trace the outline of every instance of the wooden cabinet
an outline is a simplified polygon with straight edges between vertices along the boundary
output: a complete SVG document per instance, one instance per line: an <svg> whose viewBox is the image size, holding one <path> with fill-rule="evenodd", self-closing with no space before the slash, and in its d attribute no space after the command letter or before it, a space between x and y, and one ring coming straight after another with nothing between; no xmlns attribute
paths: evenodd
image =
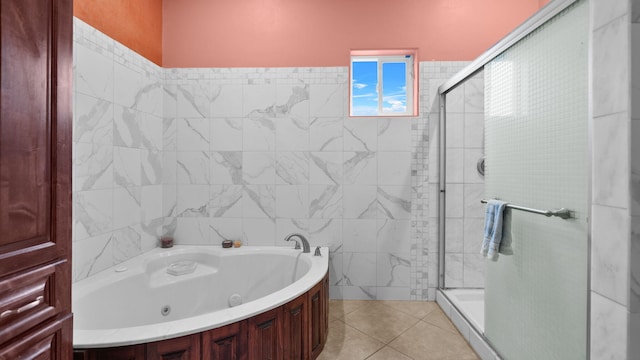
<svg viewBox="0 0 640 360"><path fill-rule="evenodd" d="M152 360L197 360L201 359L200 348L200 334L197 334L174 339L170 341L162 341L151 343L147 345L147 359Z"/></svg>
<svg viewBox="0 0 640 360"><path fill-rule="evenodd" d="M322 281L312 288L307 294L309 298L308 300L310 324L309 339L310 344L311 358L314 359L319 355L323 348L326 341L328 330L328 279L326 276Z"/></svg>
<svg viewBox="0 0 640 360"><path fill-rule="evenodd" d="M284 324L284 360L303 360L309 358L309 350L308 346L309 342L307 335L308 331L308 307L307 294L305 294L283 306Z"/></svg>
<svg viewBox="0 0 640 360"><path fill-rule="evenodd" d="M1 58L0 137L0 359L72 359L70 250L71 246L71 178L72 114L71 110L72 62L72 0L1 0L0 5L0 54Z"/></svg>
<svg viewBox="0 0 640 360"><path fill-rule="evenodd" d="M71 351L62 353L64 349L69 349L68 339L71 339L72 334L72 326L70 321L51 321L29 330L26 336L7 343L0 347L0 359L70 359Z"/></svg>
<svg viewBox="0 0 640 360"><path fill-rule="evenodd" d="M248 332L248 352L250 360L280 360L283 356L283 338L282 334L283 330L282 321L282 308L280 307L253 317L247 320Z"/></svg>
<svg viewBox="0 0 640 360"><path fill-rule="evenodd" d="M145 359L146 356L145 351L145 345L135 345L131 346L128 346L112 348L98 349L94 351L88 352L87 356L83 359L88 360L132 360Z"/></svg>
<svg viewBox="0 0 640 360"><path fill-rule="evenodd" d="M208 331L202 334L202 342L203 346L202 353L202 360L246 360L248 355L247 346L247 341L246 321L242 321L216 329Z"/></svg>

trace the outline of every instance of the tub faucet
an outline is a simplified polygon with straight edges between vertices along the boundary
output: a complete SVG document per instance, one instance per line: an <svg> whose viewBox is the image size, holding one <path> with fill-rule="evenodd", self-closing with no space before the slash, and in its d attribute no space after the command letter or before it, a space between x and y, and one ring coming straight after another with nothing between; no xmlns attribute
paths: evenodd
<svg viewBox="0 0 640 360"><path fill-rule="evenodd" d="M303 235L294 233L285 237L285 241L291 241L293 237L295 237L299 238L302 243L303 249L303 253L310 253L310 246L308 241ZM300 247L298 241L294 239L296 243L296 245L295 249L299 249Z"/></svg>

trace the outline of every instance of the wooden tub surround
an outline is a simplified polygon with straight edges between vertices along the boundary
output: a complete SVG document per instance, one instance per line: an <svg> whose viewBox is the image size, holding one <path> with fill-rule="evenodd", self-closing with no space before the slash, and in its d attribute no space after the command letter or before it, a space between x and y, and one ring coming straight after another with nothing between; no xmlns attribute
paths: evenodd
<svg viewBox="0 0 640 360"><path fill-rule="evenodd" d="M327 339L328 323L328 271L323 279L305 293L290 302L247 319L207 331L176 338L143 344L118 347L74 350L74 360L140 360L144 359L181 360L262 360L266 359L281 360L299 360L316 359L322 350Z"/></svg>

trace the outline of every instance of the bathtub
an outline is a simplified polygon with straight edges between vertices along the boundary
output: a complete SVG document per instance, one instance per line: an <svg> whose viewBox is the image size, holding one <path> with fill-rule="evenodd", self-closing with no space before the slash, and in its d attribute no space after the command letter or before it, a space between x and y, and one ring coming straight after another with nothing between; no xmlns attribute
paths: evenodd
<svg viewBox="0 0 640 360"><path fill-rule="evenodd" d="M175 246L170 249L158 248L74 284L72 294L72 308L74 315L73 345L75 349L103 348L139 344L197 333L216 328L255 316L286 303L303 294L323 279L328 269L328 248L321 248L322 256L318 257L303 253L299 250L279 247L245 247L225 249L218 246Z"/></svg>

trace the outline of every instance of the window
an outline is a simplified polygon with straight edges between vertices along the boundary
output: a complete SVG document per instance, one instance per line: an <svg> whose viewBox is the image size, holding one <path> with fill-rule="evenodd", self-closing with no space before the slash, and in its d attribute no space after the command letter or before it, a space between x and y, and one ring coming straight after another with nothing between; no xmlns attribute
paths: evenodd
<svg viewBox="0 0 640 360"><path fill-rule="evenodd" d="M359 50L351 51L350 74L350 116L417 116L417 69L416 50L380 50L376 51Z"/></svg>

